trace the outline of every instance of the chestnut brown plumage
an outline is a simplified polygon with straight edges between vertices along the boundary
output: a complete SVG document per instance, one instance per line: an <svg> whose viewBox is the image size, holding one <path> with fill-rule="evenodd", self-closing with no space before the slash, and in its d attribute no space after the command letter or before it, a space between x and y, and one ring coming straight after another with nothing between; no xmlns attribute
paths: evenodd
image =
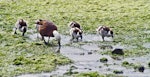
<svg viewBox="0 0 150 77"><path fill-rule="evenodd" d="M60 42L61 38L59 33L58 33L56 25L52 22L51 21L39 19L36 23L37 26L37 30L40 34L42 36L42 40L44 40L44 43L47 44L49 43L45 41L44 37L50 37L48 38L52 37L55 37L58 42L59 48L60 50L61 46ZM48 40L49 42L49 39Z"/></svg>

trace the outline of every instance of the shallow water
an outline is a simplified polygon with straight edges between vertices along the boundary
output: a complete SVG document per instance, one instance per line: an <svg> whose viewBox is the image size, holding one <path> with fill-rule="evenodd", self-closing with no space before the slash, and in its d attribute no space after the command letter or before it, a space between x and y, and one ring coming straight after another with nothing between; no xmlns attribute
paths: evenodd
<svg viewBox="0 0 150 77"><path fill-rule="evenodd" d="M143 47L148 48L150 48L150 41L149 43L145 43L144 42Z"/></svg>
<svg viewBox="0 0 150 77"><path fill-rule="evenodd" d="M134 76L139 77L149 77L150 75L150 70L148 66L148 65L150 54L149 54L147 55L146 55L139 57L126 58L122 61L128 61L129 63L140 64L144 66L145 68L145 69L143 73L139 72L135 72L134 70L132 71L126 72L122 75L126 75L132 77L136 77Z"/></svg>
<svg viewBox="0 0 150 77"><path fill-rule="evenodd" d="M65 73L68 72L69 68L70 70L72 66L73 67L75 68L71 71L74 72L79 72L79 73L83 72L87 72L96 71L101 73L102 74L113 74L113 71L116 70L123 71L123 74L118 74L122 76L135 77L149 77L150 75L150 69L148 67L148 63L150 55L150 54L144 56L138 57L127 58L123 58L120 60L115 60L108 55L102 55L97 52L97 51L101 50L99 46L102 46L99 44L94 42L102 41L101 37L96 35L84 35L83 39L84 40L80 42L90 42L85 44L84 44L79 47L73 46L72 45L69 40L70 40L70 36L65 35L61 35L62 39L62 47L60 51L60 55L61 54L69 58L74 61L74 63L69 65L62 66L58 66L55 70L49 73L45 73L31 74L21 75L17 77L48 77L53 76L57 77L60 76L64 76ZM133 68L126 68L122 66L121 65L123 61L128 61L129 63L142 64L146 68L144 72L143 73L139 72L135 72ZM119 45L112 46L112 50L113 48L117 48L128 49L128 47L130 48L134 48L136 47L122 46L120 45L122 44L117 44ZM101 63L99 60L104 57L108 59L108 62L106 63ZM35 40L38 38L35 38L37 34L32 34L34 35L29 36L30 39ZM113 40L110 38L106 38L106 40L111 42ZM66 46L66 44L71 44L70 46ZM111 46L112 45L107 46L111 48ZM77 44L79 43L74 43Z"/></svg>

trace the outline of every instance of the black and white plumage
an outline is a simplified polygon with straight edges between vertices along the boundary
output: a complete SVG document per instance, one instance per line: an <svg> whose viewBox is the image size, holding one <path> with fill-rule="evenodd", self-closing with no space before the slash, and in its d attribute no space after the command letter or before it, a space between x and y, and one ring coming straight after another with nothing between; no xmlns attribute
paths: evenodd
<svg viewBox="0 0 150 77"><path fill-rule="evenodd" d="M67 25L71 28L77 27L77 28L81 29L81 28L80 24L74 21L71 22Z"/></svg>
<svg viewBox="0 0 150 77"><path fill-rule="evenodd" d="M19 29L20 32L22 32L22 35L23 37L27 30L27 24L25 20L21 19L20 19L16 22L15 26L15 30L14 34L17 34L16 30Z"/></svg>
<svg viewBox="0 0 150 77"><path fill-rule="evenodd" d="M80 24L74 21L70 22L68 25L70 28L70 34L72 38L69 40L72 41L75 39L78 41L79 37L82 41L82 36L83 30L81 28Z"/></svg>
<svg viewBox="0 0 150 77"><path fill-rule="evenodd" d="M70 34L72 38L69 40L71 41L75 39L78 41L79 37L82 41L82 35L83 31L80 29L76 27L70 29Z"/></svg>
<svg viewBox="0 0 150 77"><path fill-rule="evenodd" d="M113 32L109 27L105 26L99 26L96 30L98 35L99 34L100 34L102 38L103 41L105 41L104 37L112 37L113 38L114 37Z"/></svg>

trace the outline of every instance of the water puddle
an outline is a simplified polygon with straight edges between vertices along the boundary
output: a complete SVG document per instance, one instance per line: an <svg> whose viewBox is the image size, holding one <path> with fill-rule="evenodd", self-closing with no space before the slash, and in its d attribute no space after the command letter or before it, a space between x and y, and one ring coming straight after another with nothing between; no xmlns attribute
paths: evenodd
<svg viewBox="0 0 150 77"><path fill-rule="evenodd" d="M31 74L21 75L17 77L48 77L52 76L57 77L62 76L72 68L72 72L78 72L76 73L87 72L96 71L102 74L113 74L113 71L116 70L123 71L123 73L119 75L123 76L136 77L142 76L146 77L150 76L150 70L147 65L149 60L150 55L148 55L140 57L128 58L124 58L120 60L116 60L112 58L108 55L102 55L97 52L97 51L102 49L100 48L104 46L104 47L112 49L113 48L120 48L124 49L129 47L123 46L122 46L119 44L114 46L108 45L100 45L94 42L101 41L102 41L101 37L96 35L84 35L83 40L83 42L88 42L88 43L81 45L79 46L81 47L72 46L69 40L70 40L70 36L65 35L61 35L62 37L62 47L60 53L61 54L71 59L74 63L68 65L60 66L57 67L56 70L53 71L49 73L45 73ZM139 72L135 72L133 68L127 68L122 66L122 62L124 61L128 61L130 63L140 63L145 66L146 69L145 70L143 73ZM28 36L30 39L35 40L37 39L37 34L33 34ZM102 58L107 58L108 60L108 62L104 63L100 62L101 57ZM112 41L112 39L110 38L106 38L107 41ZM150 43L149 43L145 45L147 46L148 44L150 48ZM66 46L66 44L70 44L70 46ZM133 48L135 47L130 47ZM76 44L78 44L77 42Z"/></svg>
<svg viewBox="0 0 150 77"><path fill-rule="evenodd" d="M85 44L87 45L82 45L81 48L88 51L94 51L99 50L99 46L95 44Z"/></svg>
<svg viewBox="0 0 150 77"><path fill-rule="evenodd" d="M95 42L99 41L103 41L102 40L101 36L92 34L88 35L83 35L83 40L81 41L88 42L92 42L97 41ZM27 35L25 36L34 41L38 39L41 39L41 37L39 33L33 33L29 35ZM69 41L71 38L71 36L67 35L61 35L62 41L61 41L63 45L66 44L70 43L70 41ZM105 41L112 41L114 40L110 37L105 37ZM45 37L46 40L49 40L47 39L49 38ZM51 37L50 40L55 38Z"/></svg>
<svg viewBox="0 0 150 77"><path fill-rule="evenodd" d="M144 31L144 33L150 34L150 30L146 30L148 31Z"/></svg>
<svg viewBox="0 0 150 77"><path fill-rule="evenodd" d="M127 71L125 69L124 75L123 73L124 76L135 77L149 77L150 75L150 70L148 65L149 61L150 54L146 55L139 57L126 58L122 61L128 61L130 63L139 64L144 66L145 68L144 72L135 72L135 70L134 69Z"/></svg>
<svg viewBox="0 0 150 77"><path fill-rule="evenodd" d="M91 42L98 41L102 41L102 39L100 35L95 35L97 34L93 35L95 34L90 34L88 35L83 35L83 41L87 41ZM114 40L110 37L105 37L105 41L112 41Z"/></svg>
<svg viewBox="0 0 150 77"><path fill-rule="evenodd" d="M124 49L133 49L138 47L134 46L128 45L116 44L118 45L114 45L113 48L117 48Z"/></svg>
<svg viewBox="0 0 150 77"><path fill-rule="evenodd" d="M150 48L150 43L147 43L143 44L143 47L148 48Z"/></svg>

